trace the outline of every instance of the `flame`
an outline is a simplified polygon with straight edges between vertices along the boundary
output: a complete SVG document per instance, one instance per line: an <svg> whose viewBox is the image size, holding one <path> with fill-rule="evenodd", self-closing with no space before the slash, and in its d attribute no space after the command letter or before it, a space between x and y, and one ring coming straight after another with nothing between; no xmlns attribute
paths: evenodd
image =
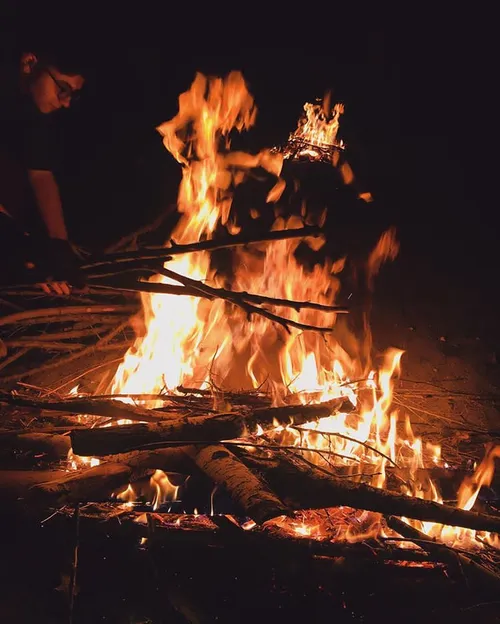
<svg viewBox="0 0 500 624"><path fill-rule="evenodd" d="M126 354L109 389L114 393L155 393L162 390L174 393L180 384L199 388L214 379L219 387L268 388L276 405L291 400L308 403L346 396L357 409L352 413L338 413L300 427L277 427L269 434L274 442L306 448L304 456L310 462L380 488L386 487L389 470L400 476L402 493L442 502L437 487L425 473L424 467L442 463L440 446L426 444L414 434L409 419L393 407L394 382L400 372L403 350L389 349L378 367L360 356L361 351L371 352L371 337L368 331L362 346L346 333L340 342L340 329L327 335L291 329L289 334L280 326L259 315L250 317L235 307L218 300L209 302L194 297L144 293L142 297L144 330ZM165 146L183 168L177 206L182 217L172 236L177 243L189 243L211 238L217 226L224 225L232 232L238 229L231 215L232 192L252 167L263 167L277 178L275 189L268 196L269 201L276 201L284 184L279 177L284 156L265 149L256 155L230 151L231 133L249 129L257 117L254 101L240 72L233 72L224 79L197 75L188 91L179 96L179 114L159 127ZM268 297L332 305L339 290L343 261L305 268L294 256L300 241L288 239L233 250L231 271L217 273L207 252L178 255L164 265L167 270L213 286L230 286L232 290L265 293ZM305 115L291 139L303 139L313 146L337 146L338 120L344 109L339 103L328 114L329 106L305 104ZM327 517L337 519L337 537L354 541L383 532L381 515L338 507ZM481 486L490 482L498 449L493 449L458 493L458 507L471 509ZM383 263L396 258L399 248L394 228L383 233L368 260L367 271L370 288ZM421 531L451 543L480 546L480 539L493 540L489 535L428 523L414 522ZM268 309L280 316L311 325L336 326L336 313L307 308L299 310L271 304ZM297 535L319 536L324 526L316 515L295 520L280 519L281 524ZM173 500L178 493L165 474L158 470L149 483L156 493L153 503L156 507L166 496ZM276 218L274 230L302 226L300 217ZM171 273L153 277L154 281L176 284Z"/></svg>
<svg viewBox="0 0 500 624"><path fill-rule="evenodd" d="M343 146L343 141L337 141L337 135L339 128L339 118L345 111L343 103L338 103L330 110L327 104L325 109L325 103L319 104L305 103L303 108L304 114L299 120L297 128L289 137L289 141L291 141L299 139L311 145L320 147L329 146Z"/></svg>

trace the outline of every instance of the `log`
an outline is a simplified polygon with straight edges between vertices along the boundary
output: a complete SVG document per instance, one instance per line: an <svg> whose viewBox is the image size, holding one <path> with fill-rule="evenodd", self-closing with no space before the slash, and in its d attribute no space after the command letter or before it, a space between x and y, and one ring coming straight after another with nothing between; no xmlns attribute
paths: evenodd
<svg viewBox="0 0 500 624"><path fill-rule="evenodd" d="M73 449L77 455L96 456L117 454L139 449L147 445L180 442L210 442L235 439L256 432L258 424L267 429L277 424L285 426L291 423L300 424L330 415L340 408L345 409L352 405L341 398L320 404L303 406L289 406L274 408L258 408L244 415L232 413L226 414L215 414L166 420L162 422L127 425L117 427L97 428L85 430L76 430L71 433Z"/></svg>
<svg viewBox="0 0 500 624"><path fill-rule="evenodd" d="M140 469L157 469L162 470L167 473L178 473L186 475L194 475L199 471L192 458L192 453L193 447L187 446L171 446L173 447L139 451L133 451L125 453L100 457L102 461L112 462L126 465L135 470Z"/></svg>
<svg viewBox="0 0 500 624"><path fill-rule="evenodd" d="M71 431L71 437L73 450L76 454L86 456L97 456L117 454L139 449L149 445L160 445L167 442L197 442L236 438L241 436L245 431L245 423L240 414L214 414L196 417L186 416L178 419L165 421L152 424L148 423L79 430Z"/></svg>
<svg viewBox="0 0 500 624"><path fill-rule="evenodd" d="M276 517L290 514L291 510L272 492L264 481L253 473L232 453L222 445L212 445L192 450L190 454L198 467L216 484L223 487L229 494L233 502L240 507L244 514L259 524Z"/></svg>
<svg viewBox="0 0 500 624"><path fill-rule="evenodd" d="M458 568L460 573L465 575L467 580L477 583L478 589L487 589L492 590L498 593L500 586L500 576L466 555L430 538L424 533L393 516L387 516L386 520L388 527L411 541L430 554L436 554L440 557L442 561Z"/></svg>
<svg viewBox="0 0 500 624"><path fill-rule="evenodd" d="M2 470L0 473L0 491L3 502L17 500L26 496L30 488L40 483L56 479L63 478L67 473L63 471L45 470L41 471L23 470Z"/></svg>
<svg viewBox="0 0 500 624"><path fill-rule="evenodd" d="M71 441L69 436L60 434L38 433L27 433L4 438L9 441L9 447L22 450L46 455L46 459L51 459L53 460L66 458L71 447Z"/></svg>
<svg viewBox="0 0 500 624"><path fill-rule="evenodd" d="M303 424L323 418L339 412L350 412L354 409L352 403L346 398L341 397L332 400L320 403L307 405L289 405L271 408L266 407L253 409L245 418L248 427L252 432L256 425L260 425L265 429L277 424L282 426Z"/></svg>
<svg viewBox="0 0 500 624"><path fill-rule="evenodd" d="M315 468L295 455L278 452L272 462L243 451L238 451L238 455L243 462L253 470L259 470L273 490L285 503L296 509L319 509L331 507L346 506L391 515L408 517L414 519L490 532L500 533L500 517L476 512L463 510L432 501L415 498L329 475Z"/></svg>
<svg viewBox="0 0 500 624"><path fill-rule="evenodd" d="M65 473L57 478L38 483L30 489L30 498L35 501L60 505L69 503L84 502L99 500L110 497L117 489L127 486L130 481L133 471L129 466L115 463L105 463L94 467Z"/></svg>
<svg viewBox="0 0 500 624"><path fill-rule="evenodd" d="M114 400L93 400L92 397L82 398L70 398L66 400L56 400L34 399L14 393L4 392L0 392L0 403L3 402L13 405L51 411L60 411L72 413L107 417L117 420L126 420L141 421L153 423L165 420L172 417L173 415Z"/></svg>

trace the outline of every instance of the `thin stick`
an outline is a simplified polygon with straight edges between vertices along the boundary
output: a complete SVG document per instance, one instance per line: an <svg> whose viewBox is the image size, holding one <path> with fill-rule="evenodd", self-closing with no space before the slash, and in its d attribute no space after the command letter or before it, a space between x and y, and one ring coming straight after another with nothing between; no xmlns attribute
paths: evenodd
<svg viewBox="0 0 500 624"><path fill-rule="evenodd" d="M234 296L223 297L217 293L217 290L203 284L202 283L164 268L159 273L186 285L190 286L202 292L225 299L244 310L248 315L257 314L280 325L290 334L289 326L305 331L310 330L324 333L328 333L332 331L332 327L319 327L305 324L281 317L270 312L262 308L249 304Z"/></svg>
<svg viewBox="0 0 500 624"><path fill-rule="evenodd" d="M109 342L128 326L130 320L122 322L118 327L109 332L97 343L84 348L63 358L58 358L56 362L50 362L35 369L25 371L19 374L3 378L3 381L15 379L20 379L51 370L53 370L87 355L92 354L107 347L112 348L124 348L124 345L108 345Z"/></svg>
<svg viewBox="0 0 500 624"><path fill-rule="evenodd" d="M149 259L162 258L166 256L203 251L211 251L219 249L256 243L313 236L317 237L323 234L322 228L315 226L306 226L301 228L268 232L262 236L257 238L245 235L239 235L229 236L223 239L202 241L195 243L180 245L173 243L168 247L162 247L156 246L146 247L136 252L129 252L118 254L111 254L107 257L95 260L80 267L84 270L108 264L112 264L133 261L139 259Z"/></svg>
<svg viewBox="0 0 500 624"><path fill-rule="evenodd" d="M376 448L369 445L357 439L341 433L333 432L322 431L314 429L308 429L303 427L295 426L291 426L291 428L301 431L315 433L320 435L331 436L339 437L358 444L377 454L381 456L391 463L394 467L399 468L395 461L381 451Z"/></svg>
<svg viewBox="0 0 500 624"><path fill-rule="evenodd" d="M14 348L22 347L29 348L51 350L74 351L83 347L84 345L77 343L69 343L53 341L22 338L18 340L6 341L4 343L7 347Z"/></svg>
<svg viewBox="0 0 500 624"><path fill-rule="evenodd" d="M78 560L79 541L80 533L80 506L78 502L75 505L74 517L75 529L75 537L73 551L72 571L69 586L69 624L72 624L73 620L74 606L75 599L77 592L77 582Z"/></svg>
<svg viewBox="0 0 500 624"><path fill-rule="evenodd" d="M8 366L13 362L25 355L30 349L28 348L23 348L18 351L7 358L0 363L0 371Z"/></svg>
<svg viewBox="0 0 500 624"><path fill-rule="evenodd" d="M46 308L35 310L28 310L11 314L0 318L0 326L16 324L29 320L37 319L42 323L47 316L52 318L78 316L89 314L110 314L117 313L122 314L137 311L136 306L112 305L93 305L91 306L66 306L54 308Z"/></svg>
<svg viewBox="0 0 500 624"><path fill-rule="evenodd" d="M263 303L266 304L284 307L289 307L298 311L304 308L337 313L348 313L349 309L344 306L322 304L313 302L288 300L279 298L274 298L242 291L232 291L220 288L212 288L212 295L207 291L202 292L199 288L186 286L180 286L155 282L146 282L141 280L133 284L129 284L122 286L115 286L95 284L92 288L121 292L119 291L143 292L201 297L208 299L220 298L227 299L238 299L259 304Z"/></svg>

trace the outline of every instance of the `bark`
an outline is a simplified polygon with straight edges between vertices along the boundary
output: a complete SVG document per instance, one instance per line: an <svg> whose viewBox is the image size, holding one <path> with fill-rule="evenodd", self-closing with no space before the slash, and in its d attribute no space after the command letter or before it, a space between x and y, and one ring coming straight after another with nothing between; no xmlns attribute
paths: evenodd
<svg viewBox="0 0 500 624"><path fill-rule="evenodd" d="M456 568L457 567L460 574L464 574L468 580L478 584L481 589L488 588L497 592L500 588L500 576L463 553L457 552L430 538L424 533L393 516L388 516L386 519L387 525L403 537L407 537L410 541L414 540L419 547L431 554L439 555L442 561Z"/></svg>
<svg viewBox="0 0 500 624"><path fill-rule="evenodd" d="M329 415L340 409L344 410L351 409L352 405L341 398L320 404L301 406L291 406L256 409L244 415L238 414L216 414L194 417L186 416L152 424L148 423L73 431L71 435L74 452L79 455L94 456L117 454L139 449L147 445L180 442L212 442L232 439L257 432L257 424L267 429L277 424L285 426L292 423L301 424Z"/></svg>
<svg viewBox="0 0 500 624"><path fill-rule="evenodd" d="M97 501L109 498L116 491L127 486L132 474L132 469L126 465L114 463L105 463L94 467L65 473L61 476L35 485L30 491L31 498L37 501L60 505L79 502Z"/></svg>
<svg viewBox="0 0 500 624"><path fill-rule="evenodd" d="M0 392L0 402L6 402L12 405L27 407L43 410L68 412L72 413L107 417L117 420L128 420L150 422L160 422L173 416L162 412L124 403L120 401L112 400L92 400L93 397L62 400L54 401L56 400L33 399L15 394L4 392Z"/></svg>
<svg viewBox="0 0 500 624"><path fill-rule="evenodd" d="M260 471L274 492L286 503L296 509L319 509L331 507L346 506L386 514L478 530L500 533L500 517L476 512L463 510L435 502L407 496L344 479L328 475L297 458L288 454L278 453L274 461L262 460L244 452L239 457L252 469Z"/></svg>
<svg viewBox="0 0 500 624"><path fill-rule="evenodd" d="M245 423L240 414L213 414L205 416L193 417L186 416L178 419L151 424L147 423L72 431L71 436L73 450L77 455L91 456L113 455L143 448L149 445L159 445L171 442L196 442L220 440L240 437L245 432Z"/></svg>
<svg viewBox="0 0 500 624"><path fill-rule="evenodd" d="M28 493L30 488L40 483L64 477L67 473L64 471L42 470L44 471L18 470L2 470L0 473L0 493L3 501L9 500L10 501L24 498Z"/></svg>
<svg viewBox="0 0 500 624"><path fill-rule="evenodd" d="M191 450L190 454L199 468L216 484L225 488L234 503L239 506L245 515L253 519L258 525L270 519L283 515L288 515L291 511L269 488L265 481L254 474L232 453L222 445L213 445Z"/></svg>

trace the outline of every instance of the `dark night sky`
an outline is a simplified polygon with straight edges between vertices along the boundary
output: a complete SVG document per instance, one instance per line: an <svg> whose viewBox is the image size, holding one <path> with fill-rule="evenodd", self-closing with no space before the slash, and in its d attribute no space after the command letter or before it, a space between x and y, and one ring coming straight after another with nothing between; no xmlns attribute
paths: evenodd
<svg viewBox="0 0 500 624"><path fill-rule="evenodd" d="M488 38L467 19L457 22L413 22L411 18L365 25L346 22L328 38L293 37L283 26L274 33L261 33L255 29L238 40L240 21L224 20L224 27L212 28L200 39L188 16L170 20L145 11L125 18L122 14L87 14L84 20L70 22L76 40L83 40L94 70L81 101L64 121L67 138L66 184L74 229L82 233L105 227L103 217L124 229L137 225L175 197L179 169L162 146L154 126L175 114L178 94L188 87L197 70L221 75L234 68L243 71L259 109L257 124L247 139L250 146L263 147L284 141L295 126L304 102L321 96L327 88L347 106L340 129L359 177L377 198L376 207L381 219L393 222L414 241L444 241L454 255L469 248L484 255L495 240L492 160L489 155L491 140L490 115L494 107L490 98L493 88ZM25 29L12 8L9 20L2 20L4 49ZM68 22L60 12L51 15L44 9L40 17L60 32Z"/></svg>

